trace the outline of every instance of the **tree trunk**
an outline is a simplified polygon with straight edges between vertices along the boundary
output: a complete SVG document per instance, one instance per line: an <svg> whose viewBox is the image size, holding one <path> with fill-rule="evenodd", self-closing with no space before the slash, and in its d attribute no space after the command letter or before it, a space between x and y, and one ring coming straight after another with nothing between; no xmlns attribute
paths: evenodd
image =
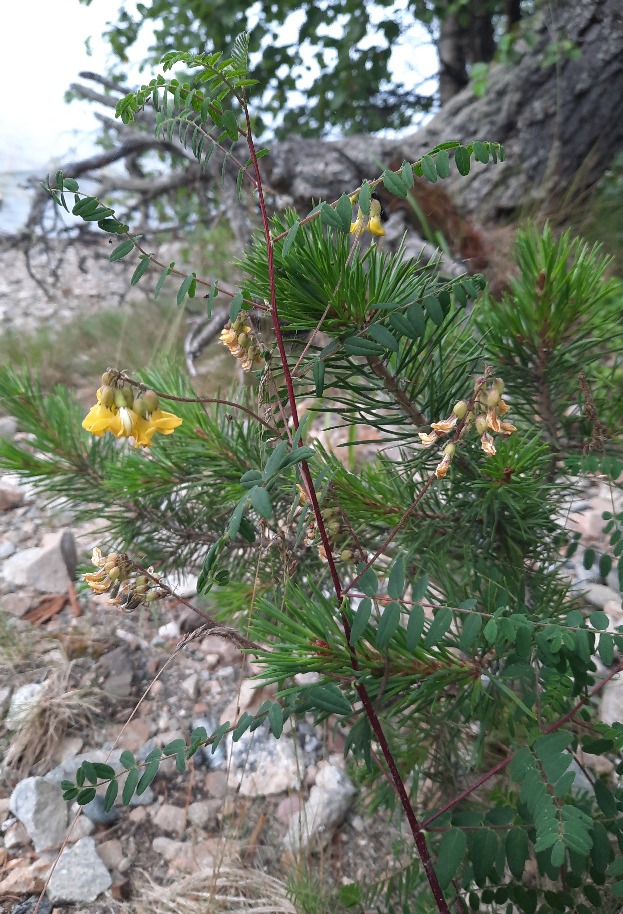
<svg viewBox="0 0 623 914"><path fill-rule="evenodd" d="M468 84L465 53L465 32L460 23L460 17L457 11L449 12L441 25L437 47L439 62L439 91L440 103L442 108Z"/></svg>
<svg viewBox="0 0 623 914"><path fill-rule="evenodd" d="M271 186L301 210L309 210L312 200L333 200L379 174L379 163L398 168L403 158L413 162L438 143L455 139L465 143L475 139L498 141L506 147L506 162L492 167L473 163L470 175L461 178L453 167L450 179L443 182L467 217L488 223L503 221L522 213L548 212L565 196L591 186L604 173L616 152L623 148L623 12L620 0L560 0L556 8L556 20L552 23L549 5L536 24L536 44L531 48L518 43L523 55L518 64L510 69L499 63L491 68L488 89L483 98L476 98L467 86L418 132L395 141L373 136L348 137L332 143L294 137L273 147L270 155L261 160ZM544 53L554 34L565 35L579 46L582 55L574 60L564 57L555 65L541 67Z"/></svg>

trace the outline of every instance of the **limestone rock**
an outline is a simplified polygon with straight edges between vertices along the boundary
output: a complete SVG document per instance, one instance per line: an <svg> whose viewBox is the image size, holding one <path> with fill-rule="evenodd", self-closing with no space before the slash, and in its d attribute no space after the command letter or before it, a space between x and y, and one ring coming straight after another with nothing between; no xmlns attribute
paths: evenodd
<svg viewBox="0 0 623 914"><path fill-rule="evenodd" d="M10 557L4 564L2 573L5 580L17 586L31 586L44 593L66 593L72 580L68 571L68 564L74 573L77 562L76 545L71 531L59 531L61 532L44 535L42 546L24 549Z"/></svg>
<svg viewBox="0 0 623 914"><path fill-rule="evenodd" d="M19 487L0 483L0 511L8 511L21 505L24 500L24 496L23 492Z"/></svg>
<svg viewBox="0 0 623 914"><path fill-rule="evenodd" d="M0 897L8 895L21 895L35 891L35 877L30 866L26 860L22 865L18 866L10 872L0 883Z"/></svg>
<svg viewBox="0 0 623 914"><path fill-rule="evenodd" d="M202 829L216 825L216 816L222 806L222 801L218 799L207 800L199 801L190 804L188 810L188 818L193 824Z"/></svg>
<svg viewBox="0 0 623 914"><path fill-rule="evenodd" d="M97 664L98 673L105 676L101 689L110 697L116 700L122 700L128 697L131 692L133 676L133 663L130 649L124 645L104 654Z"/></svg>
<svg viewBox="0 0 623 914"><path fill-rule="evenodd" d="M62 902L71 903L92 902L112 885L111 877L97 852L93 837L85 837L63 852L49 882L48 893L53 903Z"/></svg>
<svg viewBox="0 0 623 914"><path fill-rule="evenodd" d="M119 839L111 839L100 844L97 848L98 855L106 867L110 870L116 869L124 858L121 842Z"/></svg>
<svg viewBox="0 0 623 914"><path fill-rule="evenodd" d="M13 850L14 848L23 847L30 843L30 838L24 826L20 821L15 821L13 818L13 824L7 828L4 838L4 846L6 850Z"/></svg>
<svg viewBox="0 0 623 914"><path fill-rule="evenodd" d="M61 845L67 832L67 804L62 798L61 788L39 777L31 777L23 780L17 785L10 798L10 808L13 813L23 824L37 852L50 848L56 848Z"/></svg>
<svg viewBox="0 0 623 914"><path fill-rule="evenodd" d="M78 819L72 829L68 839L69 843L75 843L83 838L91 835L95 830L95 826L93 822L83 814Z"/></svg>
<svg viewBox="0 0 623 914"><path fill-rule="evenodd" d="M300 789L300 779L304 774L304 767L301 760L297 762L294 743L289 733L285 732L279 740L275 739L265 723L252 733L248 730L237 743L233 743L230 735L228 744L231 748L231 763L228 782L231 789L238 791L241 795L251 797L272 795Z"/></svg>
<svg viewBox="0 0 623 914"><path fill-rule="evenodd" d="M0 542L0 560L4 560L8 558L15 553L16 549L15 544L9 541Z"/></svg>
<svg viewBox="0 0 623 914"><path fill-rule="evenodd" d="M30 594L23 592L13 592L6 594L1 598L0 607L3 611L19 618L23 617L31 608L32 602Z"/></svg>
<svg viewBox="0 0 623 914"><path fill-rule="evenodd" d="M342 822L353 801L356 790L345 771L335 765L325 765L318 773L315 784L311 789L309 798L305 805L292 816L284 842L286 849L296 854L301 851L320 850L329 843L336 829Z"/></svg>
<svg viewBox="0 0 623 914"><path fill-rule="evenodd" d="M198 692L198 677L197 673L194 673L189 676L181 683L181 687L184 691L193 701L196 700Z"/></svg>
<svg viewBox="0 0 623 914"><path fill-rule="evenodd" d="M181 833L185 827L186 823L186 813L184 808L165 803L160 808L156 810L153 816L153 821L156 826L164 831L172 833Z"/></svg>
<svg viewBox="0 0 623 914"><path fill-rule="evenodd" d="M586 600L598 609L602 610L612 601L620 601L619 594L606 586L590 582L582 584L582 590L586 591L585 596Z"/></svg>
<svg viewBox="0 0 623 914"><path fill-rule="evenodd" d="M15 730L20 728L45 691L46 687L44 683L30 683L21 687L14 692L10 704L9 711L5 720L4 724L7 730Z"/></svg>
<svg viewBox="0 0 623 914"><path fill-rule="evenodd" d="M83 808L84 815L93 823L97 825L110 825L115 823L118 817L118 812L114 805L107 813L104 807L104 798L98 794L90 803L86 804Z"/></svg>

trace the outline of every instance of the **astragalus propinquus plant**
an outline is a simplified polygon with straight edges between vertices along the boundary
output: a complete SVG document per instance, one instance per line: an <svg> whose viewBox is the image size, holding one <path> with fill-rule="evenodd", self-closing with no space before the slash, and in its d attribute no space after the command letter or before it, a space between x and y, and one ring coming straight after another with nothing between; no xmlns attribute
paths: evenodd
<svg viewBox="0 0 623 914"><path fill-rule="evenodd" d="M1 443L2 466L29 478L42 492L70 500L80 518L102 517L108 522L87 583L126 612L169 593L163 575L200 570L198 590L213 602L204 622L248 652L262 671L257 682L278 684L274 700L209 734L201 729L138 762L126 751L124 803L151 783L164 757L174 755L180 771L200 745L216 746L230 730L234 740L265 722L277 740L304 714L345 731L348 764L374 810L384 809L401 825L412 862L381 883L336 887L335 908L417 911L565 911L618 910L623 892L623 794L615 779L594 778L591 792L575 788L578 749L620 763L623 724L601 724L596 712L600 689L623 668L623 640L603 612L590 612L571 589L563 567L578 541L564 528L577 481L589 474L608 484L615 500L621 474L621 293L599 251L548 231L520 230L516 246L517 275L501 301L490 300L481 276L445 282L437 266L388 255L377 246L384 232L375 186L405 198L416 176L435 182L455 167L466 176L472 161L503 169L504 151L495 141L447 142L417 161L319 204L303 219L294 211L269 215L258 160L247 99L246 38L241 35L230 58L170 53L163 60L165 73L177 62L196 74L191 84L160 76L120 103L116 114L128 123L143 106L154 106L158 133L178 136L201 163L214 154L239 165L239 192L253 195L261 227L239 264L246 278L231 299L230 320L220 337L252 381L232 400L197 398L181 369L165 365L136 379L111 366L87 418L67 390L44 394L26 373L3 371L0 381L2 402L29 434L28 445ZM122 239L109 259L139 255L133 281L160 267L159 287L181 277L177 304L204 293L209 314L219 287L157 261L105 203L81 193L76 181L59 173L47 185L56 202ZM374 460L341 462L312 436L317 416L348 429L347 442L355 455L361 425L376 442ZM85 763L64 795L85 805L108 780L107 806L116 799L117 779L109 766ZM601 576L621 568L623 515L605 517L611 545L600 561Z"/></svg>

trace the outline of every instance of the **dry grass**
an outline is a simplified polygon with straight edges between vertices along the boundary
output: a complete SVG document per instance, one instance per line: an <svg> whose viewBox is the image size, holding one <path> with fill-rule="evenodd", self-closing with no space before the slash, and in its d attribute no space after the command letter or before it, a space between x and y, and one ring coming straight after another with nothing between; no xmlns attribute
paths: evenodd
<svg viewBox="0 0 623 914"><path fill-rule="evenodd" d="M19 730L11 742L5 758L6 764L20 777L26 776L36 764L46 768L52 766L59 744L69 729L81 729L90 723L99 710L102 693L97 689L88 687L70 688L71 663L51 672L46 682L46 689L25 718Z"/></svg>
<svg viewBox="0 0 623 914"><path fill-rule="evenodd" d="M220 911L229 914L297 914L297 910L287 896L287 888L284 883L258 870L234 865L228 865L178 879L164 887L151 884L142 890L138 910L147 910L162 914L215 914Z"/></svg>

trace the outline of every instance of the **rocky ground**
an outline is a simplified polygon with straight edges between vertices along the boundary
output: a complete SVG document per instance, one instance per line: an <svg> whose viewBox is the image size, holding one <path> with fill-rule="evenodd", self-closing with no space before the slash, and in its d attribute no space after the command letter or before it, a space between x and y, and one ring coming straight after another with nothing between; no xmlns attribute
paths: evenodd
<svg viewBox="0 0 623 914"><path fill-rule="evenodd" d="M181 635L201 622L189 608L171 602L158 616L123 615L86 591L76 596L72 583L77 563L97 542L97 529L76 528L68 511L50 511L28 488L7 475L0 480L1 661L0 790L0 911L28 914L34 906L19 906L41 889L76 811L61 799L60 780L72 777L84 758L119 765L120 750L129 749L139 758L202 725L209 731L242 711L256 709L267 697L255 689L249 664L230 643L209 635L193 642L166 665ZM359 796L344 767L342 735L303 722L277 742L261 728L233 745L224 743L214 755L200 750L182 775L167 761L149 789L128 807L117 806L107 815L100 796L86 807L75 825L48 888L44 913L69 906L99 914L127 909L149 884L163 885L226 866L282 876L303 851L313 850L325 868L325 876L338 885L387 868L395 860L391 843L400 837L381 816L365 819L365 798ZM125 721L155 675L160 675L109 756ZM181 586L182 594L192 595L191 583Z"/></svg>

